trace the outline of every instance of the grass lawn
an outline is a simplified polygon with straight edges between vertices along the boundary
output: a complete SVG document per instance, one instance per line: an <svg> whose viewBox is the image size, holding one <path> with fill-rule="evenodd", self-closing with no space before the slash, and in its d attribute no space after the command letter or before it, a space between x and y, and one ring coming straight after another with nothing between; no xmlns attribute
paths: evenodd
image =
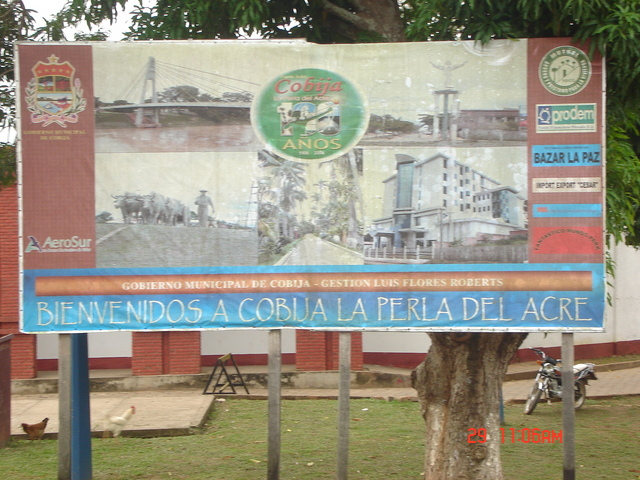
<svg viewBox="0 0 640 480"><path fill-rule="evenodd" d="M98 480L169 479L200 480L258 480L266 478L267 460L267 405L265 401L228 399L224 402L217 402L208 425L197 434L186 437L93 439L93 479ZM417 403L366 399L351 401L349 479L400 480L420 480L424 453L424 427ZM583 408L576 412L576 477L583 480L635 480L640 478L640 396L598 401L588 399ZM323 400L283 401L281 475L282 480L331 480L335 478L337 433L337 401ZM505 406L505 441L502 446L503 466L507 480L562 480L562 443L512 443L512 429L538 429L558 433L562 431L561 403L541 403L530 417L522 414L522 405ZM0 451L0 462L3 480L40 480L57 478L57 442L53 440L34 441L16 440Z"/></svg>

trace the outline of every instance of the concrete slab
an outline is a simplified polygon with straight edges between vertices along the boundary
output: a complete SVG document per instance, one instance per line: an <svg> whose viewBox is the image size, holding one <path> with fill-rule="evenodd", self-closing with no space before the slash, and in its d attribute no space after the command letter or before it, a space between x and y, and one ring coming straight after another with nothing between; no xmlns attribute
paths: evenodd
<svg viewBox="0 0 640 480"><path fill-rule="evenodd" d="M109 415L120 415L132 405L136 407L136 411L121 436L143 436L147 437L185 435L189 434L206 422L208 413L214 400L213 395L203 395L197 390L170 391L96 392L90 394L90 406L92 436L102 436L105 425L105 418ZM57 436L59 426L58 401L58 394L40 394L38 395L13 395L11 410L11 435L19 437L26 436L22 430L21 423L37 423L47 416L50 420L44 437L52 438Z"/></svg>

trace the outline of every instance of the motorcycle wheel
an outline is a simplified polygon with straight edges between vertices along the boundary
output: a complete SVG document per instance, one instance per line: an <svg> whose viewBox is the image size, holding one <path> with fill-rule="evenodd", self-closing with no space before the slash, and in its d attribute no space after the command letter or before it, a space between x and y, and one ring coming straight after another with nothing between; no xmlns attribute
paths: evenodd
<svg viewBox="0 0 640 480"><path fill-rule="evenodd" d="M527 399L525 403L524 410L524 415L528 415L532 414L536 406L540 399L543 391L539 387L539 383L535 382L532 390Z"/></svg>
<svg viewBox="0 0 640 480"><path fill-rule="evenodd" d="M574 409L579 409L583 405L586 398L586 384L581 380L579 380L574 383Z"/></svg>

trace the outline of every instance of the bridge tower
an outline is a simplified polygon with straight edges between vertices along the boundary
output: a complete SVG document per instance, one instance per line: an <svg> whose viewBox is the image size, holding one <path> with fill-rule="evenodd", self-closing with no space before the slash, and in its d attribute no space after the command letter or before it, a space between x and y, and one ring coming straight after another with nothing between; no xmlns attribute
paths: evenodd
<svg viewBox="0 0 640 480"><path fill-rule="evenodd" d="M147 102L147 88L150 83L151 95L150 103L154 104L158 103L156 88L156 76L155 57L149 57L146 70L145 77L142 84L142 89L140 101L141 106ZM156 108L149 108L139 107L136 111L135 123L136 127L156 127L160 126L159 117L159 110Z"/></svg>
<svg viewBox="0 0 640 480"><path fill-rule="evenodd" d="M251 186L250 195L247 206L247 212L245 220L245 226L249 228L257 228L258 212L258 193L259 187L258 182L254 179Z"/></svg>

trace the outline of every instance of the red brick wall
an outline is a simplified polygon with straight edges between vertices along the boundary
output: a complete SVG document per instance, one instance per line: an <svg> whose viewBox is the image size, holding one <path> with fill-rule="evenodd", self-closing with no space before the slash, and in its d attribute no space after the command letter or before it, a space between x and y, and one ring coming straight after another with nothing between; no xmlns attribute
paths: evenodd
<svg viewBox="0 0 640 480"><path fill-rule="evenodd" d="M133 375L158 375L164 373L163 356L162 352L163 338L162 333L152 332L134 332L132 335L132 371Z"/></svg>
<svg viewBox="0 0 640 480"><path fill-rule="evenodd" d="M339 370L339 332L315 332L304 330L296 330L296 366L298 370L305 371L314 371L335 370ZM351 335L351 370L357 371L363 369L362 332L353 332Z"/></svg>
<svg viewBox="0 0 640 480"><path fill-rule="evenodd" d="M133 332L132 337L132 375L191 374L200 373L201 355L200 332Z"/></svg>
<svg viewBox="0 0 640 480"><path fill-rule="evenodd" d="M296 369L304 371L319 371L327 369L326 354L326 336L325 332L314 332L303 330L296 330Z"/></svg>
<svg viewBox="0 0 640 480"><path fill-rule="evenodd" d="M201 351L200 332L176 331L178 332L165 332L168 337L168 374L178 375L183 374L195 374L200 373L201 357Z"/></svg>
<svg viewBox="0 0 640 480"><path fill-rule="evenodd" d="M362 332L353 332L351 335L351 371L359 371L363 370L364 363L363 344L363 337Z"/></svg>
<svg viewBox="0 0 640 480"><path fill-rule="evenodd" d="M13 337L11 346L12 368L12 378L21 379L35 378L37 376L36 349L36 335L30 334L18 334Z"/></svg>
<svg viewBox="0 0 640 480"><path fill-rule="evenodd" d="M12 340L11 353L11 376L16 379L33 378L37 375L36 362L36 336L19 334L19 292L18 288L19 278L18 205L17 186L0 188L0 336L11 333L16 334Z"/></svg>

